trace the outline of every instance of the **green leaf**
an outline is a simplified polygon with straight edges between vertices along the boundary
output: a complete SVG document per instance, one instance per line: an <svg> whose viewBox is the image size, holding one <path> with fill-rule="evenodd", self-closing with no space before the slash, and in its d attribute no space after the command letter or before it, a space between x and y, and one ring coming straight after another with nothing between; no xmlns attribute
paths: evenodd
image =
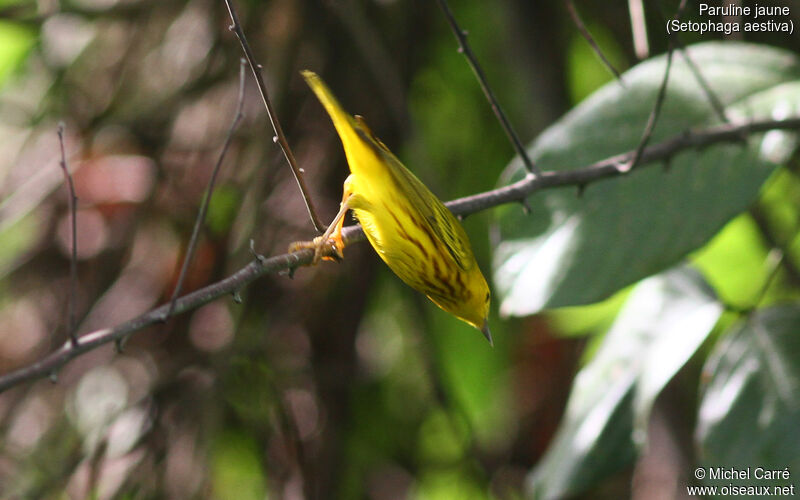
<svg viewBox="0 0 800 500"><path fill-rule="evenodd" d="M216 438L211 453L211 479L214 498L235 498L243 500L260 500L266 497L267 488L260 456L256 441L252 437L231 430L220 433Z"/></svg>
<svg viewBox="0 0 800 500"><path fill-rule="evenodd" d="M636 444L642 444L646 425L654 400L666 384L688 360L711 332L723 309L697 271L682 267L641 282L632 292L629 299L592 359L577 375L567 406L566 414L548 450L529 479L530 492L534 498L561 498L579 493L601 479L629 463L636 455Z"/></svg>
<svg viewBox="0 0 800 500"><path fill-rule="evenodd" d="M16 23L0 20L0 87L4 83L8 77L19 65L24 59L35 40L35 35L33 31Z"/></svg>
<svg viewBox="0 0 800 500"><path fill-rule="evenodd" d="M743 214L731 221L706 245L692 256L692 261L713 287L718 295L726 304L744 308L750 307L757 299L770 273L767 264L768 250L765 246L763 238L753 220L748 214Z"/></svg>
<svg viewBox="0 0 800 500"><path fill-rule="evenodd" d="M716 346L704 369L711 378L703 393L698 417L697 438L703 463L708 467L760 467L780 469L789 468L795 483L800 466L800 428L797 424L800 419L800 305L796 303L762 310L743 320L736 329ZM767 482L772 486L778 482Z"/></svg>
<svg viewBox="0 0 800 500"><path fill-rule="evenodd" d="M580 198L572 189L549 190L534 194L529 201L533 213L527 216L516 206L504 206L496 211L494 265L495 290L501 301L501 312L507 315L528 315L544 308L591 303L604 299L621 288L674 265L693 250L703 245L729 220L749 206L776 165L786 159L796 145L795 136L783 131L750 136L746 144L721 144L702 150L688 150L672 158L669 171L653 167L643 168L627 176L591 183ZM624 74L625 88L612 81L543 133L528 150L542 170L563 170L588 164L635 148L639 142L664 74L665 62L663 55L638 65ZM727 42L710 42L690 47L688 52L734 120L800 115L800 60L790 53L765 46ZM707 98L680 54L674 56L667 94L650 144L673 136L689 128L713 124L717 120ZM517 181L525 174L520 161L516 158L505 171L501 183Z"/></svg>
<svg viewBox="0 0 800 500"><path fill-rule="evenodd" d="M241 196L237 189L230 186L220 186L213 194L208 207L207 224L211 232L217 235L223 234L229 230L238 212L239 207L241 203Z"/></svg>
<svg viewBox="0 0 800 500"><path fill-rule="evenodd" d="M431 308L430 325L431 341L435 347L434 357L435 367L443 381L443 386L457 409L466 417L477 441L488 448L501 448L508 438L507 428L513 420L512 407L512 397L508 380L509 332L501 322L490 321L496 346L492 349L480 332L439 309Z"/></svg>

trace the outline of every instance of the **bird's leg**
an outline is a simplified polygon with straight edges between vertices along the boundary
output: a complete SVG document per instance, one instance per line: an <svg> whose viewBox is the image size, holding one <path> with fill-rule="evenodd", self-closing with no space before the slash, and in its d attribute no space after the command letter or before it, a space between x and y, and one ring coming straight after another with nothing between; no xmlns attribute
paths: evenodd
<svg viewBox="0 0 800 500"><path fill-rule="evenodd" d="M344 244L341 234L344 222L344 216L349 208L348 202L353 193L350 186L351 182L352 174L345 181L343 187L343 196L339 211L332 222L323 234L315 238L311 241L305 241L295 242L290 245L288 250L290 253L300 249L311 248L315 251L312 265L317 264L320 259L329 260L342 260ZM326 247L333 250L333 255L326 255Z"/></svg>

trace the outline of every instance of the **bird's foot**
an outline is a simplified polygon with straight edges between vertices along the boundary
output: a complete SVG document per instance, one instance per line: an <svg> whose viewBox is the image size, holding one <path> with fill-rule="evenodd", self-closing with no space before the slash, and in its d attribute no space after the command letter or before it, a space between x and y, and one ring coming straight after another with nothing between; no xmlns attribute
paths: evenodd
<svg viewBox="0 0 800 500"><path fill-rule="evenodd" d="M343 253L344 243L340 235L333 235L329 237L323 235L315 238L311 241L300 241L292 243L289 247L288 252L290 253L304 249L314 249L314 256L311 265L315 265L321 260L319 259L340 262L343 258Z"/></svg>

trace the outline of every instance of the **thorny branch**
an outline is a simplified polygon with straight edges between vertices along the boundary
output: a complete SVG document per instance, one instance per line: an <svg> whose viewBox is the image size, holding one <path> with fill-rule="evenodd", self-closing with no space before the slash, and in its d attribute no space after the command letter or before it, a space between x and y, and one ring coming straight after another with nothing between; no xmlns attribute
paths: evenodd
<svg viewBox="0 0 800 500"><path fill-rule="evenodd" d="M599 180L629 174L625 167L636 152L631 151L585 166L568 170L542 172L539 176L529 174L521 180L500 188L451 201L445 205L456 215L467 215L506 203L519 202L536 191L548 188L585 185ZM119 325L85 334L77 338L75 344L68 342L56 351L31 364L0 377L0 392L27 381L43 377L56 371L69 361L99 346L127 336L162 321L171 304L165 304ZM792 119L756 121L738 125L726 124L682 134L643 149L640 158L640 168L658 164L685 150L726 142L739 142L742 136L773 130L800 130L800 116ZM249 283L266 274L290 270L311 263L314 252L309 248L292 253L268 257L259 256L253 261L229 277L184 296L175 301L174 310L176 314L197 308L222 296L234 293ZM342 234L347 245L364 239L364 234L359 225L346 227Z"/></svg>
<svg viewBox="0 0 800 500"><path fill-rule="evenodd" d="M303 171L298 166L272 105L261 71L262 67L257 63L241 26L238 16L231 0L224 0L232 22L230 28L236 35L241 45L250 68L256 80L262 100L265 106L275 134L273 138L274 142L278 143L286 159L290 166L305 202L311 220L316 230L320 233L324 232L325 226L320 220L318 216L304 179Z"/></svg>

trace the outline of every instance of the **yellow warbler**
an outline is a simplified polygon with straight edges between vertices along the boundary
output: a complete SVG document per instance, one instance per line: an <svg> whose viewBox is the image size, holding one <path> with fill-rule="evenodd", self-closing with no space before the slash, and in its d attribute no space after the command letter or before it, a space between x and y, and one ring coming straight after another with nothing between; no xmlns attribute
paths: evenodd
<svg viewBox="0 0 800 500"><path fill-rule="evenodd" d="M311 71L302 71L303 76L329 114L342 142L351 173L345 182L340 211L325 233L311 242L295 242L289 251L305 248L315 248L314 264L331 248L341 258L344 245L341 236L345 213L351 208L363 228L368 240L385 263L407 284L424 294L441 308L480 330L492 344L487 320L490 302L489 287L476 262L466 233L457 219L427 187L397 159L381 141L375 137L361 117L347 114L320 77Z"/></svg>

